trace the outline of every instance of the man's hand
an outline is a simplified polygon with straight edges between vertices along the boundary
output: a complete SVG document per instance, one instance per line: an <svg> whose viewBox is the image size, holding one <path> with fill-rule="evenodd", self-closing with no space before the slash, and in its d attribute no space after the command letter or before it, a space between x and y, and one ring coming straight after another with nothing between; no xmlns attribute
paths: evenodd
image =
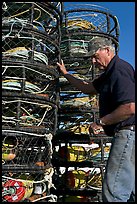
<svg viewBox="0 0 137 204"><path fill-rule="evenodd" d="M65 67L63 60L61 60L61 63L59 63L57 62L58 67L59 65L60 70L64 75L67 74L68 74L68 73Z"/></svg>
<svg viewBox="0 0 137 204"><path fill-rule="evenodd" d="M95 134L95 135L103 131L104 131L102 127L103 126L98 125L94 122L90 124L89 129L89 133L91 134Z"/></svg>

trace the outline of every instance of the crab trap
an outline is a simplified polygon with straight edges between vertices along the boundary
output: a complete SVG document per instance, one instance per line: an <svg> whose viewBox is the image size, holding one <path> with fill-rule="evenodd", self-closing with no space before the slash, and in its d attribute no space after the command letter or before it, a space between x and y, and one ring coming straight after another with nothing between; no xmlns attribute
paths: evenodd
<svg viewBox="0 0 137 204"><path fill-rule="evenodd" d="M51 141L53 136L51 133L47 134L39 134L26 132L15 130L3 129L2 132L2 198L3 202L16 202L25 201L29 202L33 201L37 199L48 199L45 197L52 199L53 195L50 195L50 188L54 186L52 182L53 168L51 163L52 153L52 145Z"/></svg>
<svg viewBox="0 0 137 204"><path fill-rule="evenodd" d="M26 93L32 95L33 95L34 98L38 96L42 96L47 100L56 102L58 95L58 79L59 75L57 69L53 66L42 65L40 66L39 67L37 63L25 62L18 62L16 61L3 59L2 62L2 91L9 91L10 93L15 92L20 94L24 94Z"/></svg>
<svg viewBox="0 0 137 204"><path fill-rule="evenodd" d="M118 22L117 17L112 14L109 10L103 7L91 4L80 4L77 6L78 5L73 5L66 9L65 8L64 15L64 23L62 26L64 33L71 33L75 31L75 35L77 35L76 32L81 31L82 33L86 32L87 33L89 32L95 35L100 34L104 34L105 37L105 35L113 38L117 41L118 41L119 33L119 26Z"/></svg>
<svg viewBox="0 0 137 204"><path fill-rule="evenodd" d="M50 193L50 188L54 186L52 182L53 171L54 172L51 161L52 157L52 139L56 132L57 126L57 113L58 109L57 105L59 101L59 74L56 63L60 57L60 47L59 49L61 35L60 30L60 25L62 21L63 5L61 2L3 2L2 7L2 202L56 202L57 196Z"/></svg>
<svg viewBox="0 0 137 204"><path fill-rule="evenodd" d="M12 172L10 169L9 172L4 172L2 175L2 202L35 202L41 200L47 202L55 202L57 197L52 194L50 194L50 188L54 186L52 182L53 168L49 166L50 167L46 168L44 172L40 174L33 172L26 172L28 173L21 171L23 172Z"/></svg>
<svg viewBox="0 0 137 204"><path fill-rule="evenodd" d="M60 112L59 111L58 120L58 124L59 130L65 130L70 131L74 133L81 134L88 134L89 136L89 125L93 122L95 117L97 117L98 113L98 112L92 110L92 112L89 112L89 109L86 113L85 110L81 111L81 113L78 109L78 112L74 112L74 108L71 113L69 110L68 113L66 109L61 109L62 113ZM72 108L68 109L71 110L71 109Z"/></svg>
<svg viewBox="0 0 137 204"><path fill-rule="evenodd" d="M102 163L102 164L107 160L109 155L110 149L110 143L103 144L103 152L100 145L96 143L88 145L89 144L85 145L75 143L71 144L71 143L67 145L61 144L63 145L56 146L55 150L53 154L53 159L56 161L65 162L63 163L68 162L72 163L76 162L78 166L79 163L86 162L88 161L88 163L91 162L91 165L95 165L95 164L103 162Z"/></svg>
<svg viewBox="0 0 137 204"><path fill-rule="evenodd" d="M41 64L48 65L55 65L55 64L58 60L60 50L58 45L57 42L53 41L51 37L42 33L39 31L32 30L27 28L20 31L20 28L12 28L12 31L10 31L10 26L6 25L5 27L3 24L2 33L2 57L7 60L11 59L15 61L36 62L40 64L37 65L40 66ZM8 33L11 32L11 34Z"/></svg>
<svg viewBox="0 0 137 204"><path fill-rule="evenodd" d="M68 170L70 171L64 172L64 174L62 176L62 180L65 180L66 178L67 183L64 184L68 187L66 188L75 189L84 189L88 187L89 186L94 189L101 190L102 182L102 180L101 173L96 172L95 168L92 169L94 170L86 171L82 169L72 170Z"/></svg>
<svg viewBox="0 0 137 204"><path fill-rule="evenodd" d="M50 133L54 135L56 130L57 124L57 107L54 103L46 101L45 98L41 97L42 96L37 97L27 94L19 94L15 92L3 92L2 97L2 125L3 129L9 129L26 131L30 132L45 133Z"/></svg>
<svg viewBox="0 0 137 204"><path fill-rule="evenodd" d="M76 93L71 92L67 93L68 92L62 92L60 96L60 106L62 110L61 109L62 113L64 110L65 112L68 111L72 112L72 111L76 112L80 111L78 112L82 112L86 111L85 112L89 111L91 112L98 108L98 97L96 95L92 96L84 94L82 94L75 92Z"/></svg>
<svg viewBox="0 0 137 204"><path fill-rule="evenodd" d="M14 171L19 170L25 171L25 169L28 170L33 171L45 169L47 165L51 164L52 149L52 145L51 141L53 136L51 133L47 134L39 134L20 131L19 130L3 129L2 132L2 153L3 171L9 170L9 169Z"/></svg>
<svg viewBox="0 0 137 204"><path fill-rule="evenodd" d="M48 65L55 65L58 60L60 53L59 42L60 44L60 34L61 33L57 32L57 36L53 38L52 35L54 28L55 30L59 29L60 31L60 26L61 16L56 14L56 19L54 13L54 9L49 9L52 14L48 13L48 9L47 9L50 5L46 3L36 3L34 2L30 3L24 2L26 3L18 2L8 2L3 4L2 25L2 55L5 60L12 59L13 61L28 62L34 63L34 62L38 63L37 66L41 66L41 64ZM51 32L46 32L41 28L42 24L35 20L36 16L34 15L39 15L38 19L45 22L45 24L49 20L53 29ZM54 27L50 21L56 21L56 25Z"/></svg>
<svg viewBox="0 0 137 204"><path fill-rule="evenodd" d="M94 69L94 65L91 63L91 59L87 58L85 61L85 59L82 55L80 58L76 57L69 58L66 56L62 58L64 59L63 60L65 64L65 66L69 72L73 74L75 76L84 80L91 80L96 77L100 75L102 72L98 68ZM66 82L65 78L63 77L61 77L61 83Z"/></svg>
<svg viewBox="0 0 137 204"><path fill-rule="evenodd" d="M3 26L5 24L10 26L10 32L6 35L11 35L13 28L17 28L18 26L19 32L16 34L20 35L20 31L22 31L25 27L28 29L33 29L37 31L43 32L45 34L50 35L55 41L55 38L58 42L60 39L60 24L62 21L62 14L63 10L61 2L3 2L2 9L2 22Z"/></svg>
<svg viewBox="0 0 137 204"><path fill-rule="evenodd" d="M99 198L98 195L101 191L102 185L102 177L101 172L99 168L80 168L76 167L74 170L74 168L70 168L66 171L61 170L57 172L55 171L54 170L53 180L55 180L55 186L56 186L58 190L57 192L57 196L59 193L58 200L60 202L73 202L71 201L78 202L95 202L93 201L99 202Z"/></svg>
<svg viewBox="0 0 137 204"><path fill-rule="evenodd" d="M67 56L72 57L78 57L80 58L84 56L88 51L88 42L92 39L98 36L107 38L111 39L114 45L116 52L118 51L119 26L117 18L111 14L108 10L102 7L98 7L94 5L90 4L86 5L87 4L81 5L80 3L77 7L77 9L73 4L72 8L71 6L64 11L64 18L63 23L61 27L62 36L61 41L61 47L60 45L62 55L63 57Z"/></svg>

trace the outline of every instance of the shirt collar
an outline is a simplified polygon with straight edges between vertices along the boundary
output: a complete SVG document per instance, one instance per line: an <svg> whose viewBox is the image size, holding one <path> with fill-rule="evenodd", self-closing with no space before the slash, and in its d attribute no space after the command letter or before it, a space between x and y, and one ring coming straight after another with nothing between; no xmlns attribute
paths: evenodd
<svg viewBox="0 0 137 204"><path fill-rule="evenodd" d="M106 74L112 69L117 59L119 58L118 55L115 55L111 60L108 65L106 70L105 73Z"/></svg>

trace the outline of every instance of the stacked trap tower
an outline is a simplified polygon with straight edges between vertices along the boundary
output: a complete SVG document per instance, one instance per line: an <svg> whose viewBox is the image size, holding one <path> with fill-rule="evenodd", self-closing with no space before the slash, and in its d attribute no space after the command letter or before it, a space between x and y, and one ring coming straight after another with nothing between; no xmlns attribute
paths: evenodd
<svg viewBox="0 0 137 204"><path fill-rule="evenodd" d="M53 185L52 179L53 173L53 167L51 162L52 154L52 139L56 132L58 120L57 114L59 99L59 91L58 87L59 79L59 75L56 64L60 59L60 38L61 40L60 26L62 19L62 2L3 2L2 7L2 202L34 202L38 201L51 202L56 202L56 196L51 194L50 190Z"/></svg>
<svg viewBox="0 0 137 204"><path fill-rule="evenodd" d="M54 173L54 181L57 189L56 193L59 202L97 202L101 201L100 195L101 195L102 180L105 169L106 162L109 153L112 137L107 137L103 131L91 137L88 131L89 124L95 121L98 116L99 118L98 96L92 96L82 93L74 87L61 75L59 79L60 83L60 106L58 116L58 127L57 132L53 140L53 164L55 168ZM119 41L119 24L116 16L112 15L109 10L100 6L89 4L81 4L71 5L71 2L69 8L64 8L63 23L61 27L61 42L60 46L61 52L61 56L68 71L78 78L87 81L91 81L96 77L102 73L97 67L96 70L90 59L85 59L84 56L88 51L88 42L92 39L99 36L103 38L111 39L115 48L116 55L118 53Z"/></svg>

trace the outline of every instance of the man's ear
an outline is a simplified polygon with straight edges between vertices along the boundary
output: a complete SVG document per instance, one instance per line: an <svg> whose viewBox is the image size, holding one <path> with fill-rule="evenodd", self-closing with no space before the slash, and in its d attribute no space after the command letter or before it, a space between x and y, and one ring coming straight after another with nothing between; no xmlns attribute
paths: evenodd
<svg viewBox="0 0 137 204"><path fill-rule="evenodd" d="M110 48L108 47L106 47L106 51L108 54L109 56L110 54Z"/></svg>

